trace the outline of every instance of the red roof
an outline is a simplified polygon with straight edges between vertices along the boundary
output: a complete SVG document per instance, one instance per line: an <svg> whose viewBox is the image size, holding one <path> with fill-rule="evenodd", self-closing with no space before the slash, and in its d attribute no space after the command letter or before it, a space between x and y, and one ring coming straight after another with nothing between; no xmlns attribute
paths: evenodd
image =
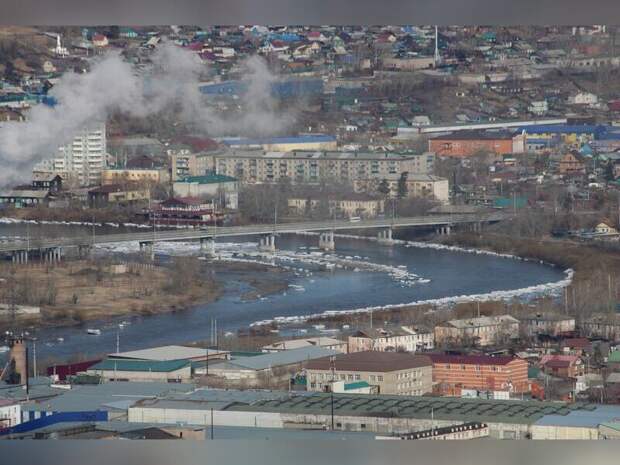
<svg viewBox="0 0 620 465"><path fill-rule="evenodd" d="M545 365L546 367L553 368L567 368L571 365L570 361L562 360L549 360Z"/></svg>
<svg viewBox="0 0 620 465"><path fill-rule="evenodd" d="M582 349L591 347L591 342L586 338L570 338L562 341L561 345L562 347L577 348L582 348Z"/></svg>
<svg viewBox="0 0 620 465"><path fill-rule="evenodd" d="M95 34L92 38L93 41L103 41L107 39L105 35L99 34Z"/></svg>
<svg viewBox="0 0 620 465"><path fill-rule="evenodd" d="M218 143L212 139L208 138L192 136L181 136L173 142L191 146L194 151L198 152L202 152L214 150L218 148Z"/></svg>
<svg viewBox="0 0 620 465"><path fill-rule="evenodd" d="M496 356L496 357L484 355L459 355L437 354L427 354L431 359L433 363L442 363L460 365L458 364L473 365L505 365L515 360L519 360L518 358L510 356Z"/></svg>

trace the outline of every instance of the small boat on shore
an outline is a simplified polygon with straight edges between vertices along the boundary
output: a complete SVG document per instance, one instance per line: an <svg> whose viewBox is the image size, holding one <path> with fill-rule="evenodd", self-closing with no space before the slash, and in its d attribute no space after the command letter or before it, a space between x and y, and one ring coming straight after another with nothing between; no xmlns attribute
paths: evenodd
<svg viewBox="0 0 620 465"><path fill-rule="evenodd" d="M92 335L99 335L101 334L101 330L99 329L87 329L87 334Z"/></svg>

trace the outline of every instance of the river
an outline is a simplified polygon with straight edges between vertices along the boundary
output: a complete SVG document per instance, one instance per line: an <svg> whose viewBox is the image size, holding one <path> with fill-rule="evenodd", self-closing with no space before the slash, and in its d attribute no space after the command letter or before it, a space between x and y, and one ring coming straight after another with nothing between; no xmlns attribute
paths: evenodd
<svg viewBox="0 0 620 465"><path fill-rule="evenodd" d="M183 343L208 339L212 320L217 318L218 328L223 331L234 331L258 321L281 316L309 315L331 310L347 310L456 296L514 290L562 280L565 276L562 270L538 263L502 258L497 256L427 248L382 245L367 240L337 237L335 254L343 259L359 260L377 267L384 265L401 268L414 275L412 280L401 279L387 272L336 268L330 271L318 271L315 266L299 261L288 262L298 273L287 292L244 302L240 296L247 288L233 272L228 275L225 295L216 302L181 312L142 317L124 318L106 322L89 322L86 326L100 328L102 332L99 336L87 335L86 327L48 328L33 332L37 339L37 357L41 360L51 356L63 360L78 354L87 357L115 351L118 332L121 351L167 344ZM295 256L316 250L318 238L314 236L287 235L277 238L277 249ZM29 234L42 234L53 228L54 234L83 234L92 230L88 227L46 226L30 225ZM162 244L157 249L160 255L190 253L197 249L196 244ZM218 250L227 253L237 250L253 251L252 238L239 238L237 243L218 243ZM24 225L0 225L0 236L24 235ZM95 233L117 232L118 228L98 228ZM118 324L122 319L132 323L119 330ZM123 252L123 247L116 246L112 249L118 253Z"/></svg>

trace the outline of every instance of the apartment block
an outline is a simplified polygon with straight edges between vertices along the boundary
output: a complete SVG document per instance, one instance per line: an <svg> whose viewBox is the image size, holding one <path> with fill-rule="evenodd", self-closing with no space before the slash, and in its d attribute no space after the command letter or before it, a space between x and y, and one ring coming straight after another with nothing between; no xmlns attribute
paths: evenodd
<svg viewBox="0 0 620 465"><path fill-rule="evenodd" d="M316 184L323 180L332 180L340 183L362 181L373 179L379 180L396 176L404 172L412 174L432 174L435 158L434 153L359 152L315 151L269 152L258 150L247 150L213 155L216 173L232 176L246 183L268 183L277 182L284 178L290 179L294 183L303 183Z"/></svg>
<svg viewBox="0 0 620 465"><path fill-rule="evenodd" d="M383 394L408 395L422 395L432 391L432 362L428 357L402 352L387 352L365 351L320 358L309 361L306 366L307 386L308 391L320 391L329 392L333 383L343 381L347 383L364 382L371 386L376 387L377 392Z"/></svg>
<svg viewBox="0 0 620 465"><path fill-rule="evenodd" d="M451 320L435 326L435 344L473 344L481 346L493 345L504 340L518 337L519 333L519 320L509 315L502 315L498 316L486 316L474 318L455 320Z"/></svg>
<svg viewBox="0 0 620 465"><path fill-rule="evenodd" d="M409 352L414 352L424 350L430 350L434 348L434 336L432 332L423 330L408 326L400 326L402 327L385 329L384 328L361 330L348 337L350 352L373 351L390 351L403 350Z"/></svg>

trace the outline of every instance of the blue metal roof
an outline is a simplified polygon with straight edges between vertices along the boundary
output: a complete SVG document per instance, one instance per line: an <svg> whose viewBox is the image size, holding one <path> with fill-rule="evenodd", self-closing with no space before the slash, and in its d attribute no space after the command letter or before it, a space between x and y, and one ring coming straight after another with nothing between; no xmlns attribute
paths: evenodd
<svg viewBox="0 0 620 465"><path fill-rule="evenodd" d="M592 410L573 410L566 415L546 415L534 423L536 425L549 426L597 427L599 424L613 422L620 420L620 406L604 405L599 405Z"/></svg>
<svg viewBox="0 0 620 465"><path fill-rule="evenodd" d="M608 130L608 126L598 125L579 125L557 124L550 124L546 125L537 125L525 126L518 128L518 132L524 131L529 134L554 133L564 133L587 134L593 134L597 136L604 133Z"/></svg>

